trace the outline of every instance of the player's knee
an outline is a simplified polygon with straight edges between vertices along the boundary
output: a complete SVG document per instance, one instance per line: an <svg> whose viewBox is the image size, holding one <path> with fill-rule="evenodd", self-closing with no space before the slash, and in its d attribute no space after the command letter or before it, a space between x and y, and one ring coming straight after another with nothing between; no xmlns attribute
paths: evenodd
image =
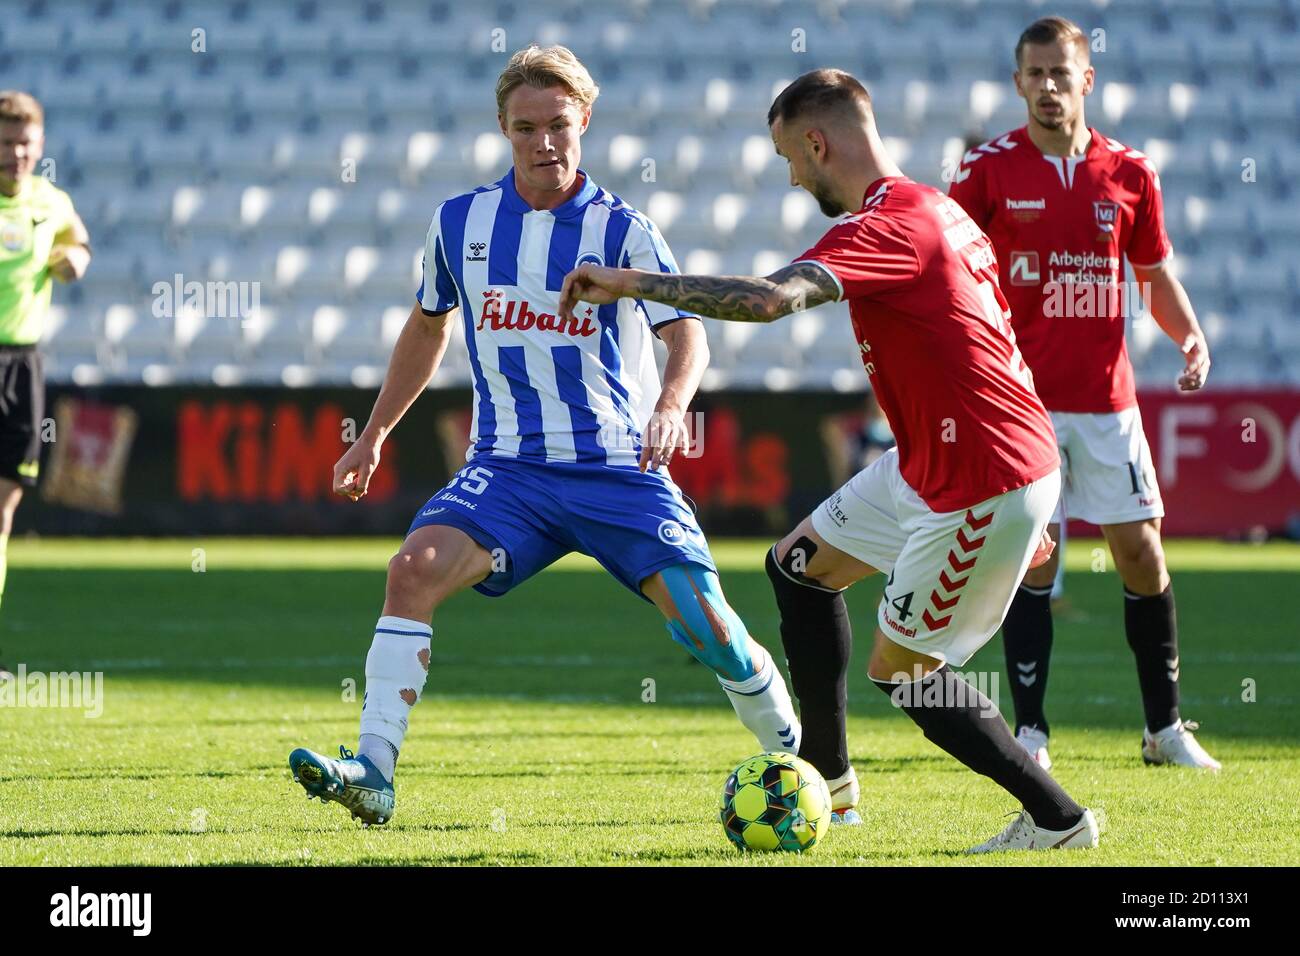
<svg viewBox="0 0 1300 956"><path fill-rule="evenodd" d="M1158 537L1145 536L1142 540L1129 548L1125 554L1121 564L1122 576L1130 590L1145 594L1160 593L1169 582L1163 550Z"/></svg>
<svg viewBox="0 0 1300 956"><path fill-rule="evenodd" d="M770 548L766 556L765 569L775 593L779 596L792 588L823 587L821 582L807 573L811 562L818 550L816 543L806 536L801 536L797 532Z"/></svg>
<svg viewBox="0 0 1300 956"><path fill-rule="evenodd" d="M1111 546L1114 559L1127 587L1140 593L1159 593L1168 582L1164 553L1158 529L1150 524L1141 527L1137 533L1111 539Z"/></svg>
<svg viewBox="0 0 1300 956"><path fill-rule="evenodd" d="M389 561L387 587L389 595L410 600L417 599L422 603L436 599L442 575L437 551L429 546L416 549L402 549Z"/></svg>
<svg viewBox="0 0 1300 956"><path fill-rule="evenodd" d="M816 545L803 531L805 522L774 545L771 552L777 564L789 574L800 577L806 574L809 566L818 549Z"/></svg>
<svg viewBox="0 0 1300 956"><path fill-rule="evenodd" d="M667 625L671 637L722 678L742 682L755 674L756 666L752 656L753 647L744 624L723 597L716 573L697 565L686 564L665 569L662 575L671 603Z"/></svg>

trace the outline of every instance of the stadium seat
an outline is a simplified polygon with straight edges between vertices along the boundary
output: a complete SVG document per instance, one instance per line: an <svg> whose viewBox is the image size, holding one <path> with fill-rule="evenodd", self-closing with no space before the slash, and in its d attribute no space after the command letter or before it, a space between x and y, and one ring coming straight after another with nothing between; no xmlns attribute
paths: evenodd
<svg viewBox="0 0 1300 956"><path fill-rule="evenodd" d="M207 367L221 363L237 363L244 358L244 337L241 319L237 316L214 316L202 318L200 323L188 340L182 343L185 361L193 367ZM178 327L182 323L178 315Z"/></svg>
<svg viewBox="0 0 1300 956"><path fill-rule="evenodd" d="M1213 201L1193 196L1187 199L1184 208L1187 228L1190 234L1196 237L1202 250L1211 253L1218 251L1225 256L1240 251L1252 232L1248 210L1239 203Z"/></svg>
<svg viewBox="0 0 1300 956"><path fill-rule="evenodd" d="M170 316L154 316L150 311L137 308L116 313L117 331L111 323L107 329L113 349L113 368L122 378L139 380L145 368L150 366L175 364L178 356L174 319Z"/></svg>
<svg viewBox="0 0 1300 956"><path fill-rule="evenodd" d="M1293 203L1283 204L1265 203L1254 210L1254 217L1256 232L1265 242L1281 253L1294 256L1294 251L1300 243L1300 213Z"/></svg>
<svg viewBox="0 0 1300 956"><path fill-rule="evenodd" d="M72 363L89 361L94 362L100 357L99 350L101 339L98 315L94 309L60 307L51 309L50 319L42 346L47 351L54 353L63 361Z"/></svg>
<svg viewBox="0 0 1300 956"><path fill-rule="evenodd" d="M1196 57L1206 83L1215 86L1225 83L1236 84L1247 78L1254 79L1261 62L1261 51L1255 38L1238 35L1225 35L1219 33L1198 38L1196 46Z"/></svg>
<svg viewBox="0 0 1300 956"><path fill-rule="evenodd" d="M1176 33L1152 31L1143 31L1118 38L1124 53L1132 59L1135 68L1147 86L1164 86L1175 82L1192 84L1198 81L1198 48L1194 45L1190 36Z"/></svg>
<svg viewBox="0 0 1300 956"><path fill-rule="evenodd" d="M181 234L199 237L234 235L241 227L241 217L243 188L229 184L217 184L206 188L184 187L173 196L172 224Z"/></svg>
<svg viewBox="0 0 1300 956"><path fill-rule="evenodd" d="M1187 84L1175 83L1170 86L1168 92L1168 108L1173 117L1186 128L1195 128L1197 137L1218 136L1236 139L1239 124L1235 99L1227 89L1192 86Z"/></svg>
<svg viewBox="0 0 1300 956"><path fill-rule="evenodd" d="M775 91L813 63L853 69L868 82L889 149L910 176L946 188L944 163L960 156L965 135L992 137L1023 124L1025 107L1009 81L1012 39L1034 9L1017 0L823 2L641 2L482 9L416 0L367 4L322 0L289 6L197 0L148 6L71 0L21 5L0 31L0 63L44 99L49 117L47 153L92 231L97 256L85 281L67 292L103 323L105 375L217 375L216 358L231 339L215 326L168 328L150 314L151 287L166 276L259 283L275 333L240 330L245 375L282 381L286 368L305 368L320 380L354 381L348 362L382 373L386 308L404 322L430 216L441 200L499 177L509 164L509 144L496 130L491 86L502 55L489 47L499 26L510 46L523 35L596 47L589 62L603 90L584 144L584 169L658 222L681 264L766 275L814 242L830 224L807 194L789 187L787 164L772 151L764 117ZM1291 0L1074 0L1058 7L1107 44L1089 114L1093 126L1148 154L1162 175L1168 227L1197 312L1219 317L1216 379L1237 368L1257 379L1261 343L1268 316L1288 317L1296 295L1290 260L1300 235L1294 182L1300 181L1300 37ZM817 312L791 322L789 382L814 383L855 370L850 331ZM764 383L752 360L775 355L773 332L753 343L710 335L718 381ZM70 328L52 367L67 376L90 355ZM1139 366L1139 379L1166 361L1158 340ZM468 374L452 348L442 379ZM177 337L193 331L192 356L177 351ZM795 28L804 30L807 53L791 50ZM192 50L195 27L203 28L204 52ZM795 343L812 328L821 329L807 348ZM367 326L379 340L366 349Z"/></svg>
<svg viewBox="0 0 1300 956"><path fill-rule="evenodd" d="M1270 306L1274 307L1271 314L1278 319L1284 318L1281 310L1276 309L1276 305L1289 300L1294 290L1293 280L1288 266L1282 262L1264 262L1236 257L1229 260L1227 275L1234 295L1248 313L1262 315L1270 315ZM1288 314L1287 318L1294 321Z"/></svg>
<svg viewBox="0 0 1300 956"><path fill-rule="evenodd" d="M1294 90L1300 78L1300 34L1292 33L1270 33L1261 39L1260 46L1263 61L1270 72L1279 90Z"/></svg>
<svg viewBox="0 0 1300 956"><path fill-rule="evenodd" d="M244 346L249 349L253 357L270 364L282 366L302 362L306 359L307 339L303 325L299 320L297 312L269 307L263 307L243 322L241 331Z"/></svg>

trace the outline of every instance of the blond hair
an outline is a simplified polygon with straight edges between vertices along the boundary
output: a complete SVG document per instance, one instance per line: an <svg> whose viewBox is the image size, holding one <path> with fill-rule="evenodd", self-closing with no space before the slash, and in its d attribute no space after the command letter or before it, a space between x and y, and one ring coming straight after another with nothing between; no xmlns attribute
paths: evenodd
<svg viewBox="0 0 1300 956"><path fill-rule="evenodd" d="M15 90L2 90L0 94L0 122L20 122L25 124L32 123L44 127L44 117L43 110L40 104L34 97L27 93Z"/></svg>
<svg viewBox="0 0 1300 956"><path fill-rule="evenodd" d="M570 97L583 107L590 108L600 91L586 68L568 48L558 45L543 48L536 45L531 45L514 53L497 80L496 95L499 114L505 115L505 104L509 94L522 85L543 89L558 85L566 89Z"/></svg>

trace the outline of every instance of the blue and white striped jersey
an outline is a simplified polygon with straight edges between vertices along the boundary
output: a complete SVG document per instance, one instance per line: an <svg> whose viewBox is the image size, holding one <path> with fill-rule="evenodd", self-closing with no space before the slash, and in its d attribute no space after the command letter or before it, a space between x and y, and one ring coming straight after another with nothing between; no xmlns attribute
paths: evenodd
<svg viewBox="0 0 1300 956"><path fill-rule="evenodd" d="M460 306L476 394L468 459L486 454L553 462L577 462L616 466L636 465L640 449L640 432L658 401L660 382L650 338L652 330L688 314L651 301L625 299L599 307L579 305L574 322L558 318L558 297L565 275L581 262L673 273L679 270L661 234L648 218L596 184L582 170L583 186L571 200L552 210L535 211L516 193L513 168L499 181L445 201L435 210L426 243L423 280L416 298L428 314Z"/></svg>

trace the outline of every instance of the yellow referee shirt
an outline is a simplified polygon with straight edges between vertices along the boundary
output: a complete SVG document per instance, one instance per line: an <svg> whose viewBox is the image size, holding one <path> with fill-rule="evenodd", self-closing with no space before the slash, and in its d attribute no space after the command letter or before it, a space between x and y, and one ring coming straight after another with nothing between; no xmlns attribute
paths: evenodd
<svg viewBox="0 0 1300 956"><path fill-rule="evenodd" d="M42 176L33 176L26 179L18 195L11 197L0 194L0 345L23 345L37 343L42 336L51 298L52 284L48 262L56 237L76 221L71 198Z"/></svg>

